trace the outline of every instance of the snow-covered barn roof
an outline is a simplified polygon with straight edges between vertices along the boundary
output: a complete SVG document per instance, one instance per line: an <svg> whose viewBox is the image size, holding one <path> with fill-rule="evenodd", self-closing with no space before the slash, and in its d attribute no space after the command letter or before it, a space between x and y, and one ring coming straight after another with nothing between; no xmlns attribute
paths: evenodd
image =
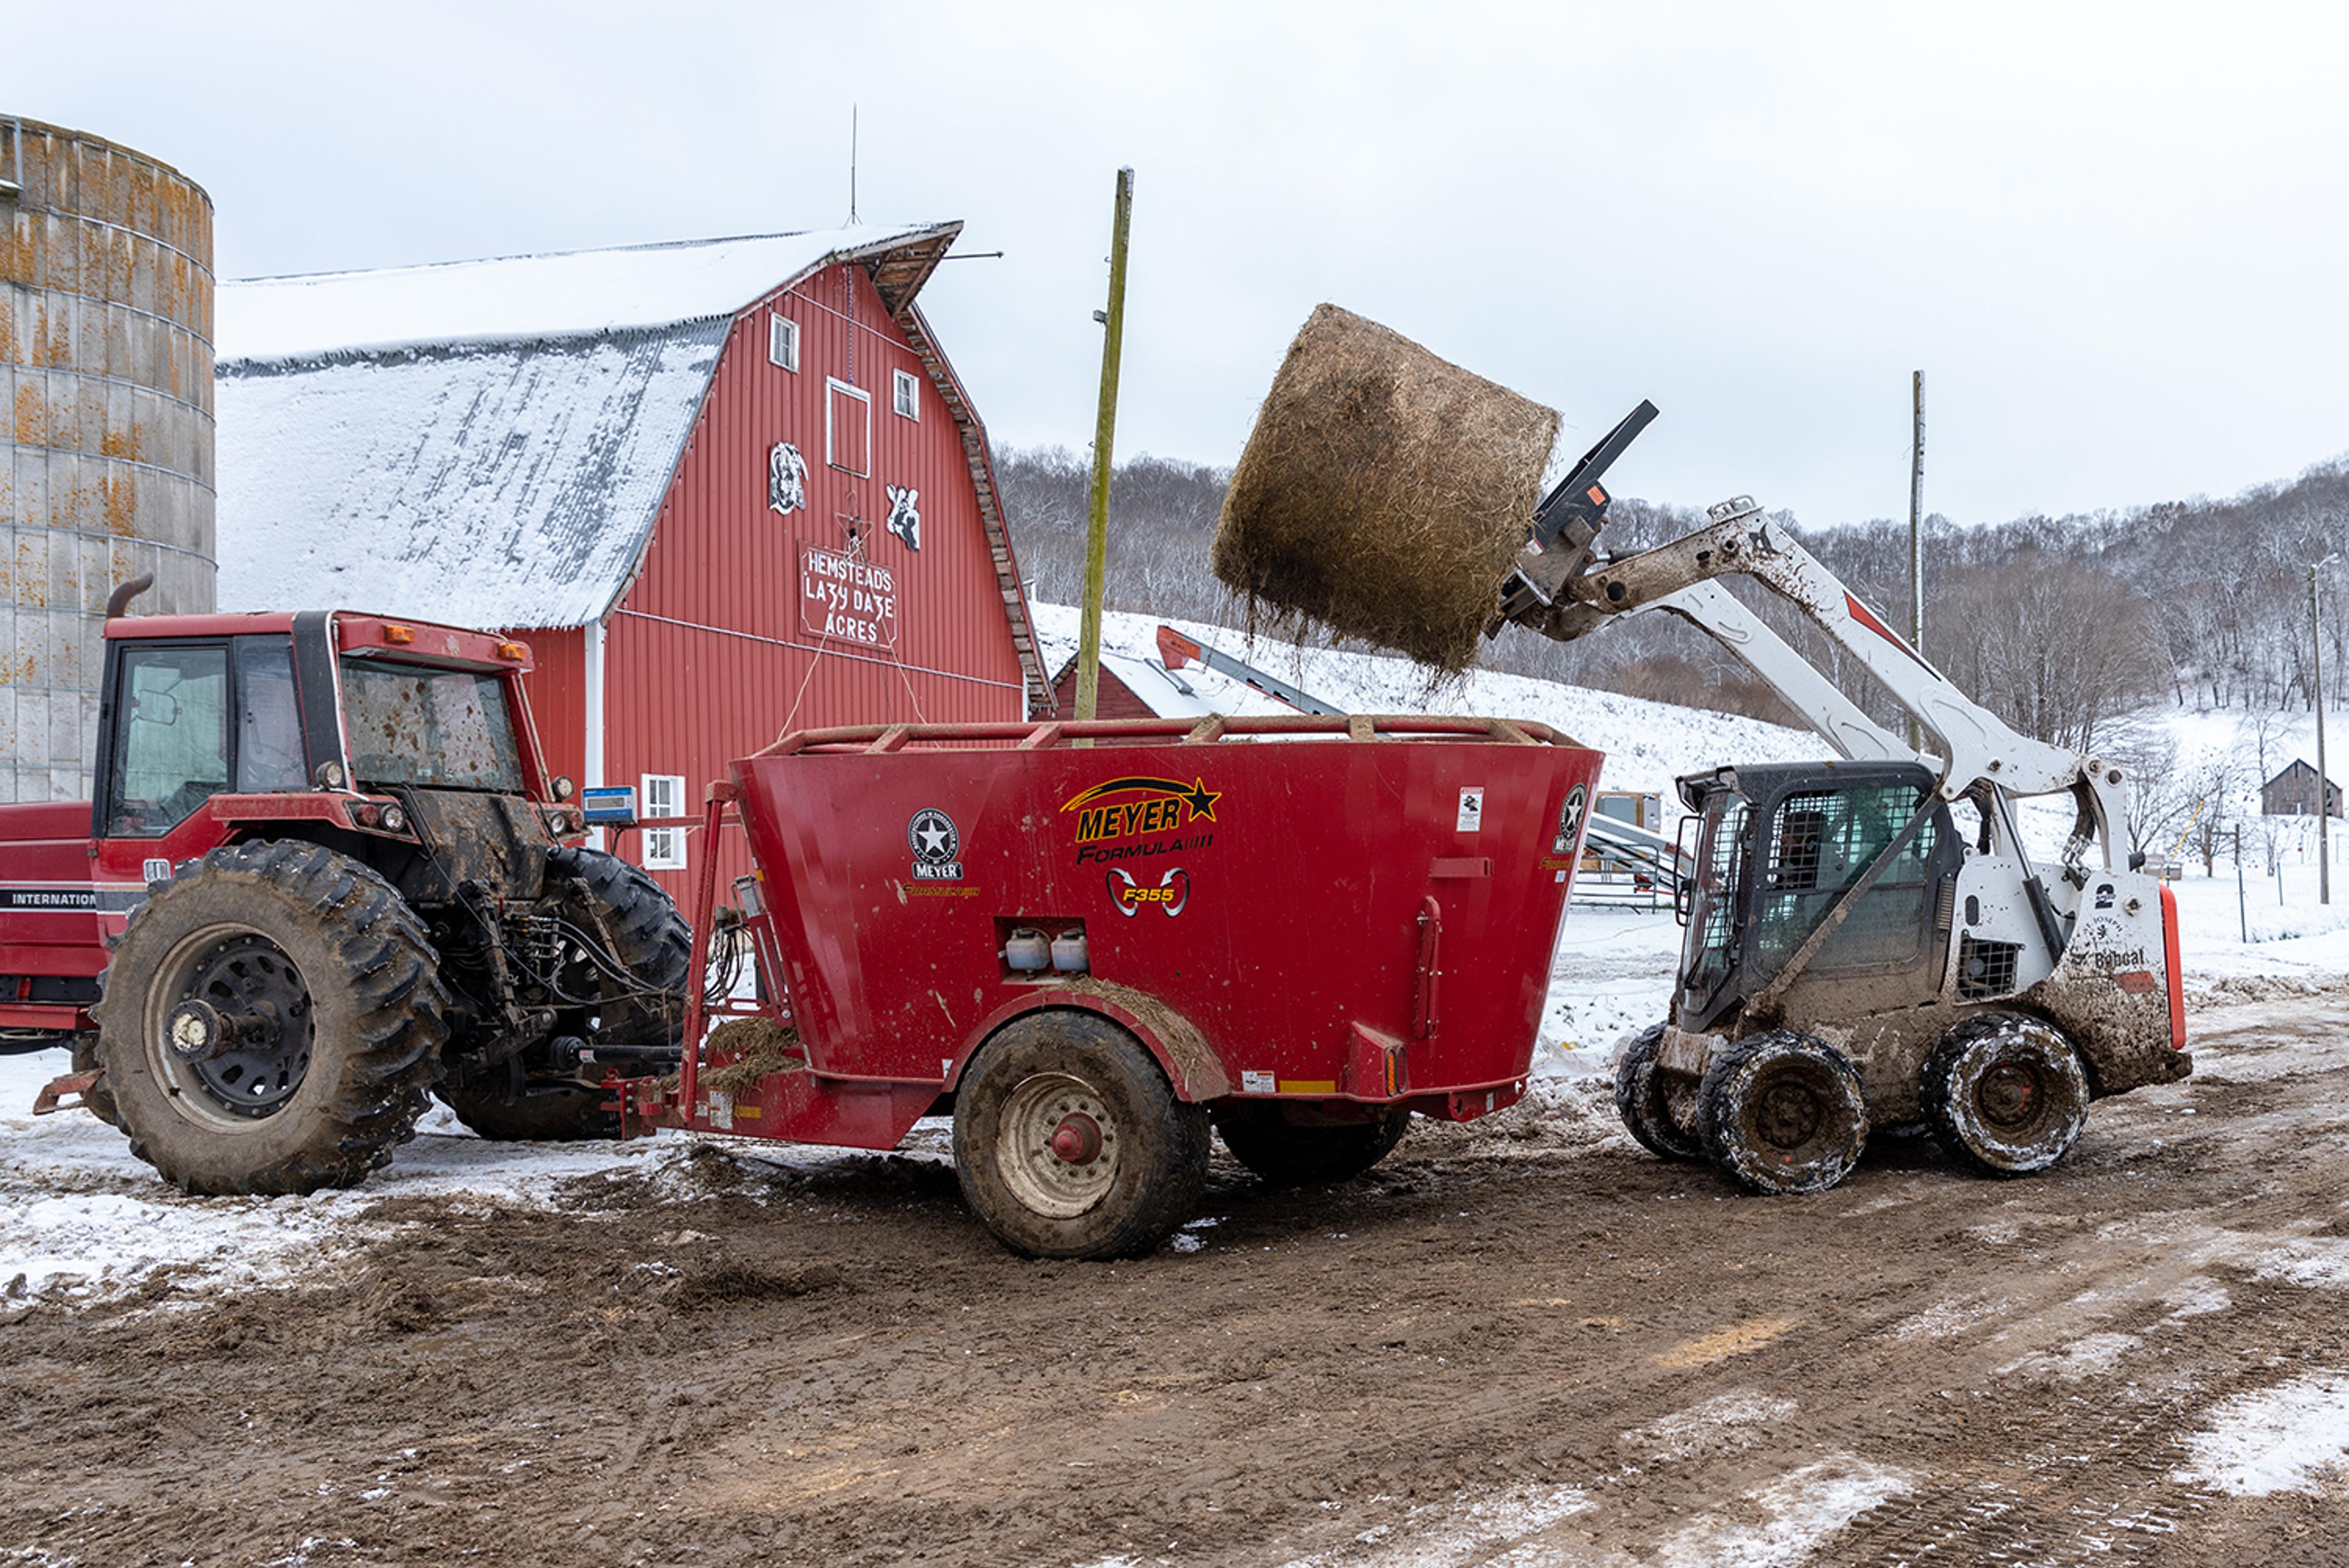
<svg viewBox="0 0 2349 1568"><path fill-rule="evenodd" d="M224 365L217 384L219 607L223 610L355 607L389 609L484 627L572 627L601 618L627 586L731 326L722 320L605 337L336 357L305 365Z"/></svg>
<svg viewBox="0 0 2349 1568"><path fill-rule="evenodd" d="M221 359L242 367L428 345L440 348L550 341L729 318L787 281L832 264L927 245L941 254L961 226L949 223L895 227L874 226L521 255L385 269L237 280L222 287L216 306ZM884 297L894 311L913 291L893 299L885 286Z"/></svg>
<svg viewBox="0 0 2349 1568"><path fill-rule="evenodd" d="M732 321L753 303L827 265L860 260L932 374L958 423L1031 696L1045 688L979 426L913 300L962 228L950 222L761 235L225 283L219 288L217 413L219 598L221 609L379 607L492 627L575 627L602 618L628 587L713 377Z"/></svg>

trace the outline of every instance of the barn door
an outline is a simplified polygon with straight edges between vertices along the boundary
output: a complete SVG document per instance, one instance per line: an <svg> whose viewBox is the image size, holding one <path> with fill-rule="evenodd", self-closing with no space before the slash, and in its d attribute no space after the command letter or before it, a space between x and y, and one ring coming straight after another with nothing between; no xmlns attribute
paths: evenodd
<svg viewBox="0 0 2349 1568"><path fill-rule="evenodd" d="M828 464L864 478L870 475L870 393L833 379L827 378L826 440Z"/></svg>

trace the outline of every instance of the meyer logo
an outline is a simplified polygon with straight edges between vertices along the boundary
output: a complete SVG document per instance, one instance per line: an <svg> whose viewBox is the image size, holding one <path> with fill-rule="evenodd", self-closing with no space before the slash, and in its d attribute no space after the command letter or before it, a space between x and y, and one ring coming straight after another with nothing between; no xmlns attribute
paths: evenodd
<svg viewBox="0 0 2349 1568"><path fill-rule="evenodd" d="M1222 793L1207 789L1197 777L1187 786L1177 780L1151 776L1122 776L1093 785L1065 801L1061 812L1077 814L1075 841L1079 848L1078 862L1116 860L1205 847L1213 841L1209 832L1145 844L1116 842L1174 833L1203 820L1212 825Z"/></svg>
<svg viewBox="0 0 2349 1568"><path fill-rule="evenodd" d="M1179 867L1164 872L1156 887L1143 885L1123 869L1113 867L1106 873L1106 885L1120 912L1130 918L1149 907L1161 908L1169 918L1180 915L1187 905L1192 891L1188 873Z"/></svg>
<svg viewBox="0 0 2349 1568"><path fill-rule="evenodd" d="M1557 835L1553 844L1553 855L1566 855L1571 852L1578 841L1587 801L1585 786L1578 784L1570 789L1563 805Z"/></svg>
<svg viewBox="0 0 2349 1568"><path fill-rule="evenodd" d="M947 814L936 808L924 808L916 812L909 821L907 839L914 857L911 874L916 880L940 881L961 881L965 873L958 858L959 834Z"/></svg>

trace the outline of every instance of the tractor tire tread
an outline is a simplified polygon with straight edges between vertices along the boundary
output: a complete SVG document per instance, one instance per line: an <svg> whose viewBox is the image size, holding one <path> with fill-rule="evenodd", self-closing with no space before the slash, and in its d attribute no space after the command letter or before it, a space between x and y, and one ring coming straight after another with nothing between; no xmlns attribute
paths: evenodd
<svg viewBox="0 0 2349 1568"><path fill-rule="evenodd" d="M450 1002L425 927L389 884L359 862L320 846L286 840L240 843L213 850L154 889L128 924L91 1012L101 1028L93 1058L114 1086L115 1120L130 1135L130 1151L190 1195L295 1195L356 1184L388 1162L428 1103ZM122 990L123 980L160 961L195 917L181 907L230 891L292 923L305 923L331 954L329 972L347 979L349 1003L341 1081L327 1102L303 1110L310 1125L295 1147L246 1168L203 1157L200 1143L175 1123L149 1123L153 1111L126 1113L123 1100L133 1075L144 1079L143 996ZM313 1057L312 1071L326 1067L323 1051Z"/></svg>

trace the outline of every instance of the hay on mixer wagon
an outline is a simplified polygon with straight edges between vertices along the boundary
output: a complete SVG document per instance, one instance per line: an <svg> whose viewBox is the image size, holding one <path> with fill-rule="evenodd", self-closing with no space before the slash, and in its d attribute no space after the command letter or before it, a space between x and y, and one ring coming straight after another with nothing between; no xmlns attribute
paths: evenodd
<svg viewBox="0 0 2349 1568"><path fill-rule="evenodd" d="M1318 306L1289 348L1232 476L1210 556L1216 576L1258 605L1324 623L1339 633L1392 647L1452 672L1472 664L1504 578L1525 541L1559 421L1558 413L1452 364L1379 324L1328 304Z"/></svg>

